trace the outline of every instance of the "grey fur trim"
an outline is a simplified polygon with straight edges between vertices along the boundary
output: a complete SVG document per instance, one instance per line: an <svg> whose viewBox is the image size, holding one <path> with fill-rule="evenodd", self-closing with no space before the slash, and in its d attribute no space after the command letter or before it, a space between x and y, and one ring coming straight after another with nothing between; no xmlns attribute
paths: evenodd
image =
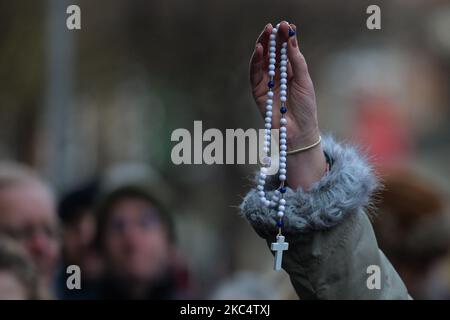
<svg viewBox="0 0 450 320"><path fill-rule="evenodd" d="M355 213L363 210L357 210L370 204L371 193L379 187L378 180L366 158L354 146L338 144L332 136L325 136L322 141L323 150L335 161L329 173L313 185L309 191L305 191L300 188L295 191L288 187L285 194L286 204L283 233L287 235L293 235L318 230L323 230L335 226L350 213ZM241 213L250 223L261 237L265 238L272 237L276 232L276 210L265 207L260 200L255 187L245 197L240 207ZM270 200L278 184L277 178L273 176L266 184L266 197Z"/></svg>

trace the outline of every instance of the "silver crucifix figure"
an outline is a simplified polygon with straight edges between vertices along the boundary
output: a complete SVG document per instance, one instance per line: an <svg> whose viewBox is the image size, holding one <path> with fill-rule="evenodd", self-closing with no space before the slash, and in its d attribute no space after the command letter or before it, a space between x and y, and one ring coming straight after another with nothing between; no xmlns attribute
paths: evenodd
<svg viewBox="0 0 450 320"><path fill-rule="evenodd" d="M281 235L277 235L277 242L272 243L271 246L271 251L275 251L275 255L274 270L279 271L277 270L281 270L282 263L282 259L283 251L288 250L289 243L288 245L288 243L284 241L285 237Z"/></svg>

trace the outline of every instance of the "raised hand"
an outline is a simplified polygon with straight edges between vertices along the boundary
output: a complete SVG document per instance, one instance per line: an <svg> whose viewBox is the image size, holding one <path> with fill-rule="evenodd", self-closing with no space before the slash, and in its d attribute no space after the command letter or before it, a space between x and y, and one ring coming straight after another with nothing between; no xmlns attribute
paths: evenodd
<svg viewBox="0 0 450 320"><path fill-rule="evenodd" d="M288 61L287 69L288 77L288 85L286 106L288 111L285 115L288 121L287 128L287 145L289 150L311 145L319 139L320 133L318 125L315 92L305 59L298 47L296 26L283 21L278 28L277 39L277 64L280 57L280 45L284 42L288 43L287 49ZM268 73L269 59L269 39L273 26L268 23L258 38L255 47L250 63L250 77L252 93L259 110L264 118L267 97L269 77ZM325 159L320 145L305 152L288 156L288 184L294 188L300 186L307 189L325 173ZM279 128L279 120L281 116L279 100L279 83L280 75L277 69L275 79L272 128Z"/></svg>

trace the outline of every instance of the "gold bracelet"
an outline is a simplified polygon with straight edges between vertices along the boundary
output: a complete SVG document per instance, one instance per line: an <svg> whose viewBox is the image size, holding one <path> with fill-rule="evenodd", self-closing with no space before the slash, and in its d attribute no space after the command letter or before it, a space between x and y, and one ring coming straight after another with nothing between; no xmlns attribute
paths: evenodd
<svg viewBox="0 0 450 320"><path fill-rule="evenodd" d="M318 141L308 146L296 149L289 151L286 152L287 155L290 155L301 152L308 150L320 144L321 140L321 136L320 135Z"/></svg>

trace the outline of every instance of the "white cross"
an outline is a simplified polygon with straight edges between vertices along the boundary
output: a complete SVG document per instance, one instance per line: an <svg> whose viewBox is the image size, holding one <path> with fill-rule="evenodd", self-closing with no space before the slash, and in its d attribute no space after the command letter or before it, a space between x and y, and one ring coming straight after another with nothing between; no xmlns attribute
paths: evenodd
<svg viewBox="0 0 450 320"><path fill-rule="evenodd" d="M281 270L282 263L282 259L283 251L288 250L289 243L288 245L288 243L284 241L285 237L281 235L277 235L277 242L271 244L271 251L275 251L275 255L274 270L279 271L277 270Z"/></svg>

